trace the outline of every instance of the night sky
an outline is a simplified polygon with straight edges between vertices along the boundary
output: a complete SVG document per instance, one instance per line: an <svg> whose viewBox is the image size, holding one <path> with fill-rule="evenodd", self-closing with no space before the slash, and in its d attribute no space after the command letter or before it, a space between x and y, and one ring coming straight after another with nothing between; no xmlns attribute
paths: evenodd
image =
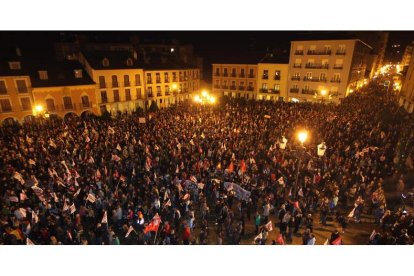
<svg viewBox="0 0 414 276"><path fill-rule="evenodd" d="M40 54L49 55L53 52L53 42L60 41L64 38L68 39L72 33L86 33L90 38L99 37L107 42L128 42L130 35L138 35L142 42L167 42L173 39L177 39L182 43L189 43L194 45L194 49L196 54L204 59L204 76L209 82L211 64L229 56L246 55L250 53L263 53L263 55L269 50L277 50L277 54L288 56L291 40L300 39L341 39L352 38L351 32L337 31L138 31L134 32L130 31L116 31L107 32L101 31L97 32L91 31L64 32L65 36L60 32L32 31L24 31L20 32L0 32L0 41L2 41L0 48L13 47L16 45L29 45L32 51ZM414 32L407 32L399 31L390 33L388 45L399 43L403 52L407 44L414 40Z"/></svg>

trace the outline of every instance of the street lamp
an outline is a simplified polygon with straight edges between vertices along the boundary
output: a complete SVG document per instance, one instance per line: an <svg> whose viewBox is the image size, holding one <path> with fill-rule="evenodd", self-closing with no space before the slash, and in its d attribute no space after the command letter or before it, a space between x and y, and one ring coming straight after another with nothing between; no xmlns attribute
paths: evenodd
<svg viewBox="0 0 414 276"><path fill-rule="evenodd" d="M304 143L307 139L308 135L308 132L305 130L303 130L298 132L297 137L299 141L301 144L299 152L299 158L296 174L295 183L293 189L293 195L296 196L296 194L298 183L300 169L302 161L302 151L304 151L305 150Z"/></svg>
<svg viewBox="0 0 414 276"><path fill-rule="evenodd" d="M304 142L307 140L308 135L307 131L303 130L304 131L300 131L298 134L298 139L300 142L303 147Z"/></svg>
<svg viewBox="0 0 414 276"><path fill-rule="evenodd" d="M280 143L279 141L279 146L281 150L284 150L286 148L287 142L287 140L283 135Z"/></svg>

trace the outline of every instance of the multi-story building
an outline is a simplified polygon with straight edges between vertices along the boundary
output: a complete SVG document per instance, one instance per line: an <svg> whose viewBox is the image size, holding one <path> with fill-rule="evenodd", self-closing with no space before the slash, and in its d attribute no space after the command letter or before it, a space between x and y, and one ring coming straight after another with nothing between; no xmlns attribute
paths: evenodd
<svg viewBox="0 0 414 276"><path fill-rule="evenodd" d="M291 41L291 47L289 64L288 97L290 101L328 101L337 103L364 83L364 80L368 57L372 48L367 44L357 39L349 40L323 40L301 41Z"/></svg>
<svg viewBox="0 0 414 276"><path fill-rule="evenodd" d="M64 118L67 114L75 114L79 116L86 113L90 113L99 114L95 93L95 84L87 74L83 70L82 65L75 61L70 61L60 62L30 59L25 60L19 57L19 59L11 58L7 65L4 62L1 67L0 80L0 121L5 122L16 120L20 122L30 120L35 116L41 113Z"/></svg>
<svg viewBox="0 0 414 276"><path fill-rule="evenodd" d="M413 52L413 50L414 40L412 43L406 46L402 59L400 63L401 68L402 67L409 66Z"/></svg>
<svg viewBox="0 0 414 276"><path fill-rule="evenodd" d="M86 52L80 53L79 61L84 65L85 69L97 86L96 88L97 100L99 105L100 113L107 111L112 113L121 112L132 112L139 108L145 109L145 101L146 97L144 79L144 71L142 67L133 56L129 52L121 51L100 51Z"/></svg>
<svg viewBox="0 0 414 276"><path fill-rule="evenodd" d="M399 95L399 104L407 110L407 112L412 113L414 109L414 59L411 58L402 88Z"/></svg>
<svg viewBox="0 0 414 276"><path fill-rule="evenodd" d="M288 77L289 63L288 58L283 58L277 57L272 54L269 54L258 63L257 86L257 99L261 100L262 99L275 101L278 100L282 101L287 99L287 83Z"/></svg>
<svg viewBox="0 0 414 276"><path fill-rule="evenodd" d="M248 99L256 99L257 95L257 75L258 65L253 63L249 64L225 63L227 64L213 64L213 70L212 72L213 76L212 80L213 90L213 94L220 96L227 96L240 98L240 97Z"/></svg>

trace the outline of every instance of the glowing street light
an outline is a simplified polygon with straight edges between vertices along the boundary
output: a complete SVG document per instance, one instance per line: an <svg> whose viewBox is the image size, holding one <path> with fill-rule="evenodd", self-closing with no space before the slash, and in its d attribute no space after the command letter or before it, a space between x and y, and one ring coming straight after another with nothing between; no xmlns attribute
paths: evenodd
<svg viewBox="0 0 414 276"><path fill-rule="evenodd" d="M300 131L298 134L298 139L302 145L303 145L303 144L307 139L308 135L307 131Z"/></svg>
<svg viewBox="0 0 414 276"><path fill-rule="evenodd" d="M317 146L317 154L320 158L321 157L324 155L327 148L325 142L323 142Z"/></svg>
<svg viewBox="0 0 414 276"><path fill-rule="evenodd" d="M216 102L216 98L214 96L210 96L209 98L209 102L212 104L214 104Z"/></svg>
<svg viewBox="0 0 414 276"><path fill-rule="evenodd" d="M279 145L280 149L284 150L286 148L287 142L287 140L283 135L282 138L280 142L279 141Z"/></svg>
<svg viewBox="0 0 414 276"><path fill-rule="evenodd" d="M207 91L205 90L202 91L202 96L205 97L209 96L208 95Z"/></svg>
<svg viewBox="0 0 414 276"><path fill-rule="evenodd" d="M326 96L327 95L327 91L324 89L323 90L322 89L320 93L322 96Z"/></svg>
<svg viewBox="0 0 414 276"><path fill-rule="evenodd" d="M36 112L41 113L43 110L43 106L41 105L36 105L35 108Z"/></svg>

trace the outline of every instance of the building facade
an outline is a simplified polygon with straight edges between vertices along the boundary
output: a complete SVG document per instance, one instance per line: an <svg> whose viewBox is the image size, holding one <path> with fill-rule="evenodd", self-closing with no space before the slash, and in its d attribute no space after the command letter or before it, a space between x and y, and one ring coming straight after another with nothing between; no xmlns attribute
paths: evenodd
<svg viewBox="0 0 414 276"><path fill-rule="evenodd" d="M213 90L213 94L220 96L226 96L238 98L256 99L257 95L257 76L258 64L213 64L213 70L212 72L213 76L212 80Z"/></svg>
<svg viewBox="0 0 414 276"><path fill-rule="evenodd" d="M291 42L291 47L289 63L288 94L289 101L325 101L337 103L342 99L359 87L363 85L368 62L369 54L372 48L364 42L356 39L350 40L326 40L304 41L295 41Z"/></svg>
<svg viewBox="0 0 414 276"><path fill-rule="evenodd" d="M414 109L414 59L411 59L409 64L402 88L399 95L399 105L403 107L407 112L412 113Z"/></svg>
<svg viewBox="0 0 414 276"><path fill-rule="evenodd" d="M286 100L288 95L287 90L288 78L289 72L289 68L288 59L283 59L277 58L272 55L269 55L263 59L258 63L257 86L257 99L262 100L260 99L275 101L282 101Z"/></svg>

